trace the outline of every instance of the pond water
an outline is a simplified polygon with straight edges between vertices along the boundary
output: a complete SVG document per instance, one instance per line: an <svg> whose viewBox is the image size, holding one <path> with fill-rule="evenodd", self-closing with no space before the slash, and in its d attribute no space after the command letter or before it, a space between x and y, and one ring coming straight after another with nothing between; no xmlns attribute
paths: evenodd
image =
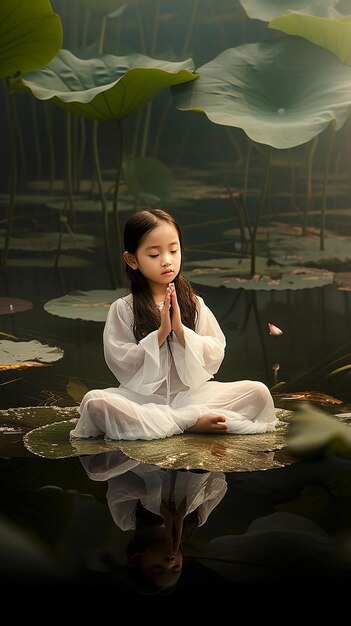
<svg viewBox="0 0 351 626"><path fill-rule="evenodd" d="M331 591L351 582L350 460L336 455L302 460L265 470L228 472L176 470L133 461L118 451L68 458L48 458L31 453L23 444L24 428L7 428L1 432L1 572L2 584L16 585L26 590L38 585L49 592L61 589L111 589L121 598L150 592L150 585L146 585L128 564L128 553L135 544L145 546L157 527L160 534L158 546L151 549L153 579L178 582L170 597L190 599L195 590L225 593L240 589L241 598L253 591L264 598L268 584L279 590L280 598L288 598L298 582L300 595L308 598L311 580ZM261 380L271 387L279 381L286 384L277 388L276 405L289 408L289 400L282 400L282 393L311 391L329 395L340 402L344 411L351 401L347 369L338 375L327 375L349 361L351 331L348 323L349 293L331 285L322 288L286 291L246 291L195 285L220 322L227 339L227 353L217 378L224 381L247 378ZM37 339L64 350L64 357L49 367L7 370L2 373L1 409L34 406L76 406L76 401L68 394L67 385L75 380L91 388L113 385L113 378L103 360L101 339L103 323L68 319L49 314L42 307L47 301L75 290L111 289L110 279L104 258L96 256L94 266L80 269L10 268L1 275L3 296L30 300L33 305L29 311L1 316L1 331L24 340ZM173 211L184 228L187 259L209 257L200 249L230 248L222 236L223 225L213 220L213 207L194 205L189 213ZM182 564L169 562L162 551L166 540L159 529L160 515L168 519L168 539L182 535ZM268 323L273 323L283 330L283 336L271 336L268 331ZM211 455L221 457L221 444L211 449ZM321 404L330 412L336 412L334 404ZM139 530L132 529L137 516ZM224 217L230 222L230 210ZM141 514L138 499L144 506Z"/></svg>

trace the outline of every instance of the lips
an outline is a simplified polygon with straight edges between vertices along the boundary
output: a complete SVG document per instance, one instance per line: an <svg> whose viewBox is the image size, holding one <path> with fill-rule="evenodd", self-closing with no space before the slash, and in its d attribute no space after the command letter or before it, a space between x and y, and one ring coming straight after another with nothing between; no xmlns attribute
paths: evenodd
<svg viewBox="0 0 351 626"><path fill-rule="evenodd" d="M172 274L173 272L173 270L167 270L161 274L165 275Z"/></svg>

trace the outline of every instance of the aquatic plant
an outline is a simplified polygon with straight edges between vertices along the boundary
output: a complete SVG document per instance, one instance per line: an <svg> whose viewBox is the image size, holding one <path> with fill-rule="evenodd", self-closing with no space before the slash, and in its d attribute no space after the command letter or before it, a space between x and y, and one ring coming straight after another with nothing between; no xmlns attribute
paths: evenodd
<svg viewBox="0 0 351 626"><path fill-rule="evenodd" d="M5 78L7 86L11 78L42 67L52 60L62 46L62 27L60 17L54 13L49 0L2 0L0 7L0 77ZM15 202L15 197L17 178L16 125L13 99L9 97L10 126L10 157L11 161L10 194L7 216L7 222L5 240L2 259L2 265L6 267Z"/></svg>
<svg viewBox="0 0 351 626"><path fill-rule="evenodd" d="M29 90L37 98L45 101L49 100L67 111L91 120L100 121L115 121L118 127L120 154L116 177L114 196L113 211L117 250L117 258L121 259L122 253L117 202L122 163L123 148L122 119L145 104L158 92L175 84L194 80L198 77L194 72L194 65L191 59L179 63L158 60L137 54L121 57L106 55L88 59L79 59L68 50L61 50L54 60L44 69L29 73L12 84L12 90ZM105 204L104 209L104 228L106 247L108 240L108 229L107 208ZM121 282L121 270L119 262L117 269L117 284Z"/></svg>

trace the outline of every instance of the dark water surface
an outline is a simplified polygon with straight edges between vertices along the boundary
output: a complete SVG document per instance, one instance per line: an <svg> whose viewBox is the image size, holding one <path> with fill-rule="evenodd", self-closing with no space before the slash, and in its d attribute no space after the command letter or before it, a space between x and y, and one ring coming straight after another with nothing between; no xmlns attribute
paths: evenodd
<svg viewBox="0 0 351 626"><path fill-rule="evenodd" d="M221 475L223 494L201 526L194 513L182 543L184 561L179 581L169 598L192 598L195 591L231 594L266 594L268 589L279 589L280 598L291 598L292 592L308 598L312 582L328 592L329 600L350 582L351 546L351 517L350 460L335 456L307 461L298 461L284 468L250 472L236 472ZM177 503L188 498L186 483L191 481L193 502L201 502L204 491L203 482L211 481L211 475L200 471L191 473L140 465L117 476L111 468L108 480L90 476L86 468L91 463L110 464L103 454L96 459L86 457L52 460L33 455L19 444L20 434L12 455L9 444L0 459L1 519L1 576L3 585L14 585L22 589L87 589L112 590L116 598L139 595L141 584L131 579L126 550L136 532L132 528L123 529L116 523L119 498L129 501L129 509L154 494L152 508L155 523L155 508L165 496L159 487L167 479L178 485ZM285 381L284 392L313 391L330 394L347 405L351 399L347 370L339 375L327 376L332 370L348 363L351 343L351 327L347 321L350 307L349 293L340 291L334 286L296 291L248 292L196 287L220 322L227 339L226 357L216 379L225 381L248 378L264 381L271 388L275 381L273 365L279 363L278 381ZM1 316L1 331L25 340L36 339L64 349L64 358L49 367L2 371L1 409L38 405L71 406L77 403L68 395L66 385L73 380L82 381L89 389L113 385L113 377L104 362L102 351L102 323L65 319L46 313L42 306L49 300L74 290L111 289L104 259L100 258L91 269L58 269L11 268L0 277L3 296L30 299L34 308L23 313ZM186 245L208 240L209 248L220 234L204 226L195 233L184 229ZM268 335L269 321L284 329L281 338ZM168 503L174 514L175 501L171 497ZM118 495L113 506L113 487Z"/></svg>

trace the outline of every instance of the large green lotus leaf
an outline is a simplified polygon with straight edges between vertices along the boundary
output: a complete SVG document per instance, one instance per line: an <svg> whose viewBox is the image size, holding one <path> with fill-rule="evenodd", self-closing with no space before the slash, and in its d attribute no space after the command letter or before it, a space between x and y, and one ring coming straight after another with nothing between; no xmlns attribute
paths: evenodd
<svg viewBox="0 0 351 626"><path fill-rule="evenodd" d="M109 290L74 291L61 297L50 300L44 306L44 310L51 314L70 319L79 319L102 322L106 321L107 314L112 302L121 297L126 295L126 289Z"/></svg>
<svg viewBox="0 0 351 626"><path fill-rule="evenodd" d="M149 441L115 441L100 439L69 439L69 434L78 420L73 419L35 429L27 433L24 438L25 447L34 454L48 458L60 458L101 453L117 449L121 450L130 457L138 461L176 469L203 469L209 471L254 471L281 467L294 461L293 457L287 455L283 449L285 445L285 434L293 412L282 409L276 409L279 424L274 432L256 435L203 435L185 434L168 438Z"/></svg>
<svg viewBox="0 0 351 626"><path fill-rule="evenodd" d="M81 257L71 256L60 254L56 265L56 256L52 256L43 258L9 258L7 262L7 266L12 267L47 267L51 268L58 267L58 268L65 267L84 267L91 266L93 263L89 260Z"/></svg>
<svg viewBox="0 0 351 626"><path fill-rule="evenodd" d="M351 16L340 17L339 19L328 18L311 15L295 13L289 13L289 14L275 18L268 24L269 28L275 29L283 32L289 35L295 35L303 37L311 42L329 50L335 54L342 63L351 64Z"/></svg>
<svg viewBox="0 0 351 626"><path fill-rule="evenodd" d="M20 341L0 340L0 367L8 365L20 364L32 361L42 363L52 363L60 359L64 356L63 350L57 347L43 344L36 340L33 340L25 342Z"/></svg>
<svg viewBox="0 0 351 626"><path fill-rule="evenodd" d="M19 73L23 73L43 67L51 61L61 48L63 35L60 17L54 14L49 0L1 0L0 7L0 77L10 77Z"/></svg>
<svg viewBox="0 0 351 626"><path fill-rule="evenodd" d="M0 297L0 315L7 314L13 315L14 313L23 312L31 309L33 305L30 301L22 299L7 297Z"/></svg>
<svg viewBox="0 0 351 626"><path fill-rule="evenodd" d="M322 451L329 452L346 456L351 456L351 414L341 414L336 417L331 416L325 412L307 403L303 403L298 409L292 420L288 433L288 446L291 453L301 456L311 456Z"/></svg>
<svg viewBox="0 0 351 626"><path fill-rule="evenodd" d="M325 236L324 243L324 251L320 250L320 239L316 236L312 237L310 236L292 237L286 236L274 241L267 242L276 263L284 265L302 265L322 267L333 266L339 264L351 262L351 246L350 237L335 236Z"/></svg>
<svg viewBox="0 0 351 626"><path fill-rule="evenodd" d="M57 250L60 242L60 247L62 250L79 249L91 249L97 246L98 241L96 237L89 235L73 233L62 233L60 241L60 233L50 232L52 233L39 233L37 234L27 233L23 236L17 237L12 236L10 240L10 250L40 251L38 250L50 251ZM2 248L5 240L4 231L0 231L0 248Z"/></svg>
<svg viewBox="0 0 351 626"><path fill-rule="evenodd" d="M333 54L298 37L283 37L228 49L211 61L198 69L199 79L191 84L173 87L172 92L176 106L183 111L203 112L213 123L242 128L252 140L280 149L293 147L307 142L322 132L334 120L336 129L341 128L348 117L351 109L351 68L337 61Z"/></svg>
<svg viewBox="0 0 351 626"><path fill-rule="evenodd" d="M334 274L327 270L308 267L282 266L268 264L267 259L259 257L256 261L256 275L250 279L250 259L232 258L211 259L204 261L186 263L183 274L191 283L216 287L223 287L231 289L262 290L293 290L320 287L333 283Z"/></svg>
<svg viewBox="0 0 351 626"><path fill-rule="evenodd" d="M240 0L240 4L241 4L248 17L268 22L269 21L276 17L284 14L289 11L302 11L314 14L324 14L329 15L329 11L332 11L334 6L338 4L339 0L316 0L309 3L308 0Z"/></svg>
<svg viewBox="0 0 351 626"><path fill-rule="evenodd" d="M169 168L158 159L146 157L136 157L134 158L123 158L123 176L129 192L137 202L142 198L145 203L145 196L150 196L157 198L156 205L168 200L171 192L171 173ZM146 204L151 205L150 201Z"/></svg>
<svg viewBox="0 0 351 626"><path fill-rule="evenodd" d="M27 74L24 78L14 82L12 86L14 90L29 90L39 100L51 100L59 106L80 116L94 120L114 120L123 118L144 105L161 90L183 82L193 81L198 76L193 72L194 65L191 59L180 62L172 62L154 59L140 54L119 57L112 55L104 55L91 59L79 59L67 50L61 50L54 60L44 69Z"/></svg>
<svg viewBox="0 0 351 626"><path fill-rule="evenodd" d="M93 13L104 16L107 16L111 13L128 4L135 4L140 0L80 0L81 3L89 8Z"/></svg>

